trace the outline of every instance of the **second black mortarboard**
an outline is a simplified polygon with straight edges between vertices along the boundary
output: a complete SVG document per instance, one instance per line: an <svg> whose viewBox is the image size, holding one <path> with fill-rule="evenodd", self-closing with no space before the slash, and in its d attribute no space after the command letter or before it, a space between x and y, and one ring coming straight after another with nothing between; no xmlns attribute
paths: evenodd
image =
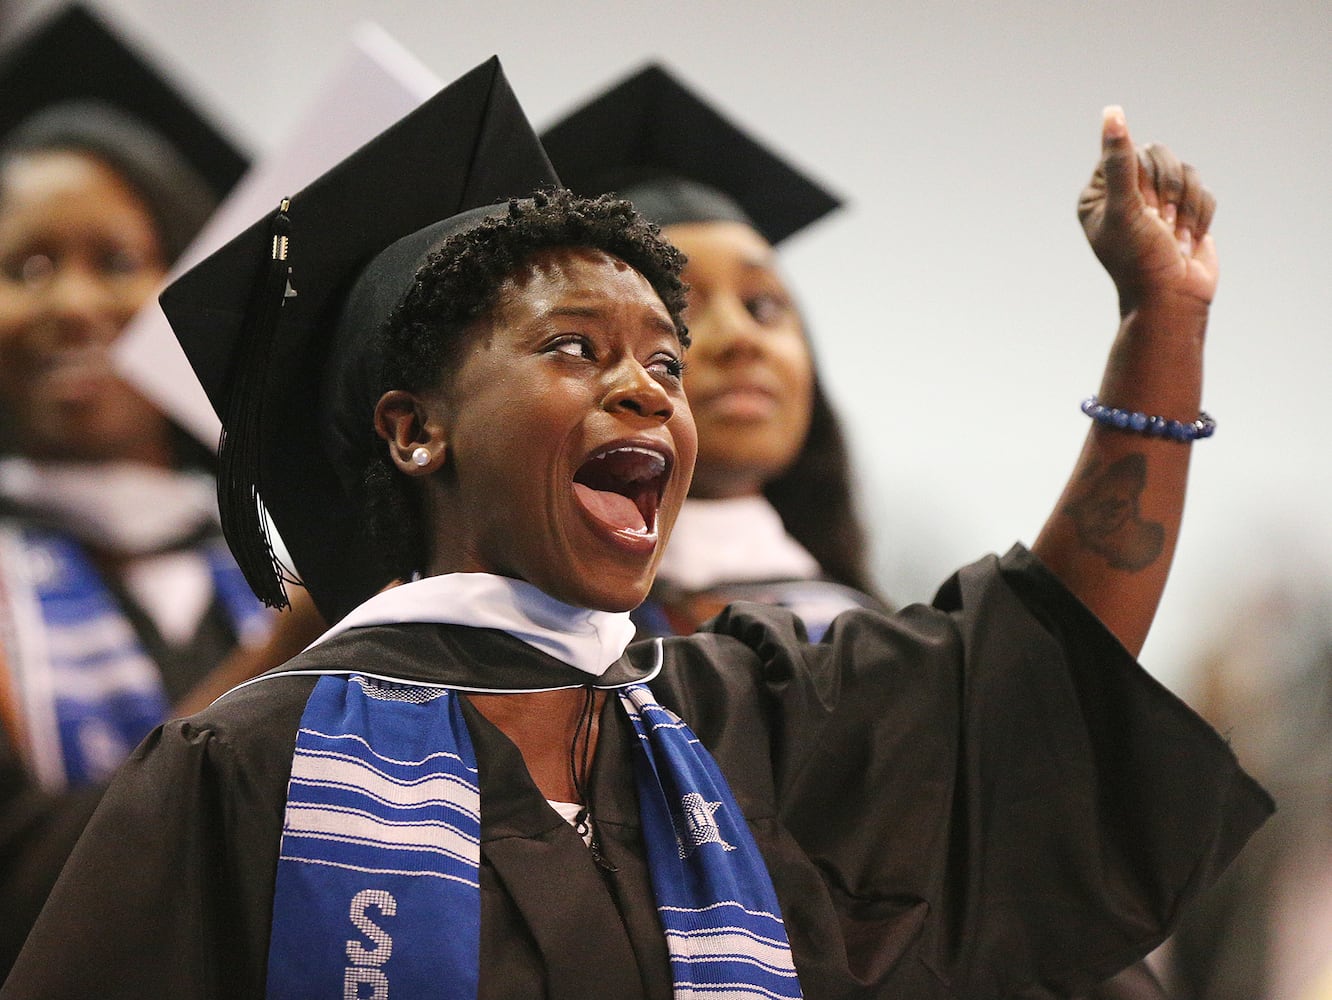
<svg viewBox="0 0 1332 1000"><path fill-rule="evenodd" d="M441 220L463 218L453 232L487 214L486 206L557 184L557 177L494 57L461 78L291 198L281 213L254 225L170 285L161 297L162 307L224 426L219 495L227 539L256 594L274 604L284 602L271 552L254 517L256 492L278 529L300 577L328 621L333 622L388 582L362 531L361 516L324 444L340 408L362 405L368 434L374 401L355 398L365 351L414 275L430 242L451 228L433 226L430 240L412 235ZM373 259L374 281L357 281ZM356 323L341 322L347 311L356 312ZM346 302L353 285L358 285L355 304Z"/></svg>
<svg viewBox="0 0 1332 1000"><path fill-rule="evenodd" d="M660 225L722 220L747 222L775 244L839 207L839 198L738 126L660 65L650 63L542 132L542 141L565 185L586 197L611 191L632 201L642 213Z"/></svg>

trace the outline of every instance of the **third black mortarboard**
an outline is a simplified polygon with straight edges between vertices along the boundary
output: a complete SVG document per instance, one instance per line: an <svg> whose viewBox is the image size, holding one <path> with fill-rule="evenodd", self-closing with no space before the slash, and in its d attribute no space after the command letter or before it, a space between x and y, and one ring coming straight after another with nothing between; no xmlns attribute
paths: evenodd
<svg viewBox="0 0 1332 1000"><path fill-rule="evenodd" d="M258 596L277 604L283 600L269 552L254 517L254 490L275 522L302 580L330 623L388 583L362 532L359 514L324 446L330 430L329 395L335 416L346 398L360 401L368 434L374 400L355 397L364 351L413 276L431 240L418 238L426 226L466 214L454 231L487 213L484 207L558 182L496 59L491 59L461 78L291 198L284 213L254 225L169 286L161 297L163 309L225 427L219 492L227 539ZM355 303L347 304L348 293L373 258L376 280L359 284ZM341 324L342 336L333 343L344 311L354 311L360 322ZM344 342L348 329L359 343Z"/></svg>
<svg viewBox="0 0 1332 1000"><path fill-rule="evenodd" d="M565 185L587 197L609 191L630 199L642 213L660 225L699 221L729 220L749 222L774 245L838 207L841 200L731 122L657 63L649 64L544 131L542 141Z"/></svg>
<svg viewBox="0 0 1332 1000"><path fill-rule="evenodd" d="M71 5L48 19L0 55L0 137L41 110L69 102L106 104L153 129L168 141L208 184L219 199L245 171L248 160L150 62L83 6Z"/></svg>

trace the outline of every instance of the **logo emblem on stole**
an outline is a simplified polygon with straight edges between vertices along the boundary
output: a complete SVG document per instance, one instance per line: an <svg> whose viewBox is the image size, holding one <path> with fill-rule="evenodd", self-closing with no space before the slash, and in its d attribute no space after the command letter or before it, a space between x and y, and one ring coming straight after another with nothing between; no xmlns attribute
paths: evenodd
<svg viewBox="0 0 1332 1000"><path fill-rule="evenodd" d="M677 818L677 838L681 860L687 858L694 850L706 843L718 843L726 852L737 849L723 839L714 816L722 802L708 802L698 792L685 793L681 800L681 813Z"/></svg>

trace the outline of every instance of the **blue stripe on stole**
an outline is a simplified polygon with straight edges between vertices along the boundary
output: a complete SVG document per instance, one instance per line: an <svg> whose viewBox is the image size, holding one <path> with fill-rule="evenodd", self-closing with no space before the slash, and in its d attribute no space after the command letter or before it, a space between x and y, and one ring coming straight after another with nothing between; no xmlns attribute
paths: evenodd
<svg viewBox="0 0 1332 1000"><path fill-rule="evenodd" d="M32 568L33 590L46 631L47 662L30 666L34 670L48 669L54 716L66 779L74 787L106 779L136 745L168 714L169 708L156 665L148 658L113 595L81 546L63 535L39 529L25 529L23 539Z"/></svg>
<svg viewBox="0 0 1332 1000"><path fill-rule="evenodd" d="M400 685L353 676L322 676L305 706L296 743L277 872L266 993L272 1000L405 997L474 1000L477 990L480 918L479 882L480 804L475 756L457 696L444 689Z"/></svg>
<svg viewBox="0 0 1332 1000"><path fill-rule="evenodd" d="M149 657L122 607L80 543L58 532L29 526L21 533L33 591L45 633L45 658L22 666L42 683L29 679L27 684L50 692L50 714L54 719L65 777L72 787L105 780L152 729L171 714L158 665ZM270 616L250 591L221 539L204 544L199 551L209 565L215 596L221 601L241 642L255 642L270 629Z"/></svg>
<svg viewBox="0 0 1332 1000"><path fill-rule="evenodd" d="M656 703L647 687L637 684L620 692L621 701L639 737L639 753L635 754L640 810L653 887L669 950L676 999L751 1000L755 998L797 998L801 995L778 902L768 871L740 810L714 760L683 721Z"/></svg>

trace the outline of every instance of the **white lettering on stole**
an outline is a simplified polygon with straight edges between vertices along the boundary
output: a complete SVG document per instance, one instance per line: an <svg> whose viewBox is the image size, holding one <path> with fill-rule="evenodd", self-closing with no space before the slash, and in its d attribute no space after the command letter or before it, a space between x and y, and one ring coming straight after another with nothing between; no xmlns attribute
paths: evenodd
<svg viewBox="0 0 1332 1000"><path fill-rule="evenodd" d="M396 899L387 891L368 889L357 892L350 903L349 916L351 923L373 944L373 948L366 948L359 940L346 940L346 954L351 964L344 972L344 1000L389 1000L389 980L381 968L389 959L392 953L392 937L371 919L367 911L374 906L382 916L391 917L397 913ZM362 992L362 986L370 986L372 991L368 996Z"/></svg>
<svg viewBox="0 0 1332 1000"><path fill-rule="evenodd" d="M344 987L344 1000L389 1000L389 983L386 975L379 968L350 966L345 970ZM361 991L362 984L371 986L372 992L367 995Z"/></svg>

